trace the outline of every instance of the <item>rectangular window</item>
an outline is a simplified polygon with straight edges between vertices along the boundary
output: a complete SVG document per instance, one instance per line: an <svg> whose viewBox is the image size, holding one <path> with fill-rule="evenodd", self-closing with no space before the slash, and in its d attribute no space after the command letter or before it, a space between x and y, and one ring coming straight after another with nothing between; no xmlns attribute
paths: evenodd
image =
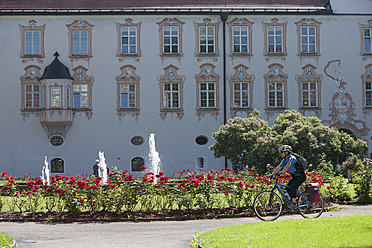
<svg viewBox="0 0 372 248"><path fill-rule="evenodd" d="M279 107L284 107L284 83L282 82L269 82L268 99L268 106L271 107L276 107L281 108Z"/></svg>
<svg viewBox="0 0 372 248"><path fill-rule="evenodd" d="M318 94L317 83L315 82L303 82L302 85L302 106L305 107L318 107Z"/></svg>
<svg viewBox="0 0 372 248"><path fill-rule="evenodd" d="M179 90L179 84L177 83L165 83L164 86L164 108L178 108L180 107Z"/></svg>
<svg viewBox="0 0 372 248"><path fill-rule="evenodd" d="M73 108L89 108L89 100L88 95L89 97L88 88L88 84L73 84Z"/></svg>
<svg viewBox="0 0 372 248"><path fill-rule="evenodd" d="M129 55L133 54L137 54L137 27L130 26L128 27L121 27L121 54L125 54Z"/></svg>
<svg viewBox="0 0 372 248"><path fill-rule="evenodd" d="M268 26L267 29L267 43L268 53L283 53L283 27L281 26Z"/></svg>
<svg viewBox="0 0 372 248"><path fill-rule="evenodd" d="M365 101L365 106L368 107L372 107L372 82L366 82L365 85L365 94L366 94L365 99L366 103Z"/></svg>
<svg viewBox="0 0 372 248"><path fill-rule="evenodd" d="M371 54L372 52L372 28L364 28L363 31L363 36L364 50L364 54Z"/></svg>
<svg viewBox="0 0 372 248"><path fill-rule="evenodd" d="M27 30L26 29L24 39L25 39L24 43L25 45L24 51L26 56L29 55L41 55L41 31L35 31Z"/></svg>
<svg viewBox="0 0 372 248"><path fill-rule="evenodd" d="M25 93L25 108L29 109L36 108L40 108L40 85L36 84L27 84L23 87L25 87L24 91Z"/></svg>
<svg viewBox="0 0 372 248"><path fill-rule="evenodd" d="M248 32L248 27L246 26L235 26L232 28L233 36L233 53L244 53L244 54L249 52L248 49L248 39L249 41Z"/></svg>
<svg viewBox="0 0 372 248"><path fill-rule="evenodd" d="M234 108L249 108L249 83L237 82L239 83L234 83L234 89L233 96Z"/></svg>
<svg viewBox="0 0 372 248"><path fill-rule="evenodd" d="M200 26L199 29L199 52L202 54L211 54L215 53L215 27L213 26Z"/></svg>
<svg viewBox="0 0 372 248"><path fill-rule="evenodd" d="M73 31L72 32L72 54L75 55L88 55L88 31L86 30L75 30Z"/></svg>
<svg viewBox="0 0 372 248"><path fill-rule="evenodd" d="M200 108L215 108L216 106L216 94L215 83L213 82L204 82L200 83Z"/></svg>
<svg viewBox="0 0 372 248"><path fill-rule="evenodd" d="M179 27L177 26L164 26L163 29L163 53L168 54L178 54L179 52Z"/></svg>
<svg viewBox="0 0 372 248"><path fill-rule="evenodd" d="M136 108L136 84L120 84L120 107L123 108Z"/></svg>
<svg viewBox="0 0 372 248"><path fill-rule="evenodd" d="M61 88L59 87L52 87L51 90L51 108L61 108Z"/></svg>
<svg viewBox="0 0 372 248"><path fill-rule="evenodd" d="M316 43L316 27L301 27L301 33L300 37L301 41L301 53L311 54L317 52Z"/></svg>

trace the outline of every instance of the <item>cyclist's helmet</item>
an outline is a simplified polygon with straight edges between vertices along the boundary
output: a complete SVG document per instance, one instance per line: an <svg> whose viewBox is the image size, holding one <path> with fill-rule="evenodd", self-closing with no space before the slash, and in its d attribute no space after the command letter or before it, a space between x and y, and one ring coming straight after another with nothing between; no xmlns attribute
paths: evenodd
<svg viewBox="0 0 372 248"><path fill-rule="evenodd" d="M290 153L292 153L292 147L288 145L284 145L280 147L279 150L280 151L286 151Z"/></svg>

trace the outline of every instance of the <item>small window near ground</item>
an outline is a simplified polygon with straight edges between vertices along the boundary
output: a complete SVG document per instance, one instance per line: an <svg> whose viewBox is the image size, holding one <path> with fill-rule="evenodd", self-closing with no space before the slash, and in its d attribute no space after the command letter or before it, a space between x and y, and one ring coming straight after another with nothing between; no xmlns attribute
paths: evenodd
<svg viewBox="0 0 372 248"><path fill-rule="evenodd" d="M132 144L138 146L143 144L144 140L144 138L140 136L134 136L133 138L132 136L131 142Z"/></svg>
<svg viewBox="0 0 372 248"><path fill-rule="evenodd" d="M134 172L141 172L141 167L144 166L145 162L143 158L139 157L136 157L132 159L131 164L131 171Z"/></svg>
<svg viewBox="0 0 372 248"><path fill-rule="evenodd" d="M208 143L208 137L201 135L202 136L197 136L195 140L195 142L199 145L204 145Z"/></svg>
<svg viewBox="0 0 372 248"><path fill-rule="evenodd" d="M51 160L51 173L64 173L64 160L60 158L55 158Z"/></svg>
<svg viewBox="0 0 372 248"><path fill-rule="evenodd" d="M59 135L55 135L51 137L50 140L50 144L54 147L58 147L62 145L63 145L64 141L63 137Z"/></svg>
<svg viewBox="0 0 372 248"><path fill-rule="evenodd" d="M202 157L197 157L196 160L196 168L199 169L205 169L207 165L206 162L206 158Z"/></svg>

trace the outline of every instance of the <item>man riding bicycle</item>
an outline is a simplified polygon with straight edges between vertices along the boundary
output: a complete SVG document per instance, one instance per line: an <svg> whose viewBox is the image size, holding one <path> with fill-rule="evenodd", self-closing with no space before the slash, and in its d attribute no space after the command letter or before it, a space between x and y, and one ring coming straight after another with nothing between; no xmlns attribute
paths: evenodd
<svg viewBox="0 0 372 248"><path fill-rule="evenodd" d="M279 148L279 150L283 159L279 165L275 168L271 176L272 178L276 177L276 175L281 169L281 173L283 174L288 170L291 175L291 180L290 180L287 185L291 188L286 188L287 193L288 192L291 199L292 204L288 206L291 210L296 208L296 191L301 184L306 180L306 174L304 170L299 168L301 168L301 166L295 166L296 164L299 165L299 163L294 155L290 154L292 153L292 147L288 145L284 145Z"/></svg>

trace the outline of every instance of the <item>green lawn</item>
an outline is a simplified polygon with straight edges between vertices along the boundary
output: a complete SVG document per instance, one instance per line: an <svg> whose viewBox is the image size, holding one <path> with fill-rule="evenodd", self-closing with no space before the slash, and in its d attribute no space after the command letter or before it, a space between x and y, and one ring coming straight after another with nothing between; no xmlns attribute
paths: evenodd
<svg viewBox="0 0 372 248"><path fill-rule="evenodd" d="M0 232L0 247L5 248L7 248L11 246L13 242L13 238L12 238L6 234L2 232Z"/></svg>
<svg viewBox="0 0 372 248"><path fill-rule="evenodd" d="M225 227L206 232L196 236L192 242L193 247L198 247L196 239L202 248L213 248L217 247L230 248L234 247L238 248L253 247L294 247L298 248L303 247L354 247L363 248L372 247L372 214L368 214L346 217L323 218L315 219L287 220L272 222L260 222L234 226Z"/></svg>

